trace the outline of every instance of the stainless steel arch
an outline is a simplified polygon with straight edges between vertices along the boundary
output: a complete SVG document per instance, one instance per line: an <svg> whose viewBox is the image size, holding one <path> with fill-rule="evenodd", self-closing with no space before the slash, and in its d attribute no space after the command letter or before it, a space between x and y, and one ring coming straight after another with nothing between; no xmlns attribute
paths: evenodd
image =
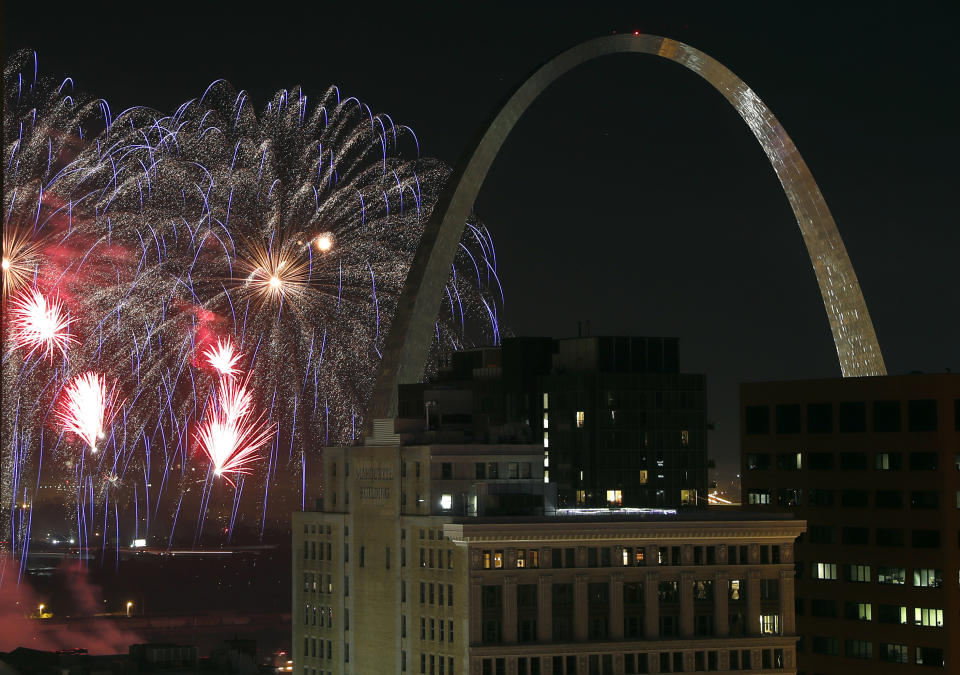
<svg viewBox="0 0 960 675"><path fill-rule="evenodd" d="M689 45L658 36L625 34L597 38L568 49L544 64L514 91L473 145L461 159L431 214L404 286L383 352L383 359L371 402L368 420L395 417L397 384L419 381L422 376L439 304L464 225L487 173L505 139L528 106L553 81L580 64L605 55L630 52L660 56L680 64L702 77L723 95L752 130L778 176L795 215L817 277L844 377L887 374L870 317L851 263L828 207L806 164L779 122L750 88L724 65Z"/></svg>

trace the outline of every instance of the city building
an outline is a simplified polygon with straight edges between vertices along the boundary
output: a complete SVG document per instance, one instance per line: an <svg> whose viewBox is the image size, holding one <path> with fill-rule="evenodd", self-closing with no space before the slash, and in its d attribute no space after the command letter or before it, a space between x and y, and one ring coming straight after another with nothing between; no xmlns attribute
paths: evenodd
<svg viewBox="0 0 960 675"><path fill-rule="evenodd" d="M705 375L679 372L679 339L652 337L580 337L567 339L531 338L504 339L502 347L453 352L449 361L426 383L400 386L399 407L401 417L418 418L438 432L463 434L463 442L505 443L520 442L543 444L546 479L557 486L560 507L598 507L613 506L670 508L707 506L707 433Z"/></svg>
<svg viewBox="0 0 960 675"><path fill-rule="evenodd" d="M796 673L793 543L805 525L785 514L679 512L667 509L558 509L552 502L557 486L545 481L542 444L426 444L425 420L376 420L364 446L324 449L325 489L314 510L293 516L293 672L299 675L395 674L450 675L633 675L637 673L733 671Z"/></svg>
<svg viewBox="0 0 960 675"><path fill-rule="evenodd" d="M960 672L960 611L960 548L960 374L947 373L744 384L741 388L743 502L756 512L791 512L809 524L797 547L797 625L802 636L799 667L802 672L832 674L856 672L905 673L917 666L946 668L950 672Z"/></svg>

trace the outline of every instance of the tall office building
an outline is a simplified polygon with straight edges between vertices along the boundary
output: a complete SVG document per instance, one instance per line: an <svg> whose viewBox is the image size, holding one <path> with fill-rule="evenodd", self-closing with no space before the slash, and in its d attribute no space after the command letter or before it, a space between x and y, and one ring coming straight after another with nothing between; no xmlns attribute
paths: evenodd
<svg viewBox="0 0 960 675"><path fill-rule="evenodd" d="M664 510L557 509L553 503L556 485L544 481L543 444L466 444L437 442L437 430L427 431L426 420L377 420L365 445L324 451L325 490L314 511L294 514L293 626L294 672L300 675L398 675L632 675L637 673L735 671L796 673L793 579L794 542L805 524L782 514L675 512Z"/></svg>
<svg viewBox="0 0 960 675"><path fill-rule="evenodd" d="M401 416L422 418L445 437L458 430L467 442L524 442L542 444L545 450L545 477L558 487L558 504L563 507L624 506L670 508L705 506L707 502L707 435L705 375L679 372L679 339L639 337L582 337L569 339L517 338L504 340L502 348L486 348L454 353L450 361L428 383L401 386L399 407Z"/></svg>
<svg viewBox="0 0 960 675"><path fill-rule="evenodd" d="M758 512L786 511L808 521L808 530L797 546L797 621L802 640L799 670L809 673L837 674L854 672L903 673L918 667L939 667L960 673L960 548L960 374L915 375L745 384L741 386L743 502Z"/></svg>

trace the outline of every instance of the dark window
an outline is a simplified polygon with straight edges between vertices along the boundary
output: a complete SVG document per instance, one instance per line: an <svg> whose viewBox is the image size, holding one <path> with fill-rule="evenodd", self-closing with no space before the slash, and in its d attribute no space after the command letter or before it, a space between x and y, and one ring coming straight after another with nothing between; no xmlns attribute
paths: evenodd
<svg viewBox="0 0 960 675"><path fill-rule="evenodd" d="M832 599L811 599L811 615L817 617L835 618L838 616L837 605L837 601Z"/></svg>
<svg viewBox="0 0 960 675"><path fill-rule="evenodd" d="M906 608L901 606L894 605L881 604L877 606L877 619L879 623L900 624L906 624Z"/></svg>
<svg viewBox="0 0 960 675"><path fill-rule="evenodd" d="M751 435L762 434L770 434L770 411L768 406L746 406L745 411L745 419L746 433Z"/></svg>
<svg viewBox="0 0 960 675"><path fill-rule="evenodd" d="M840 433L858 433L866 431L866 404L862 401L854 401L852 402L841 402L838 407L839 429Z"/></svg>
<svg viewBox="0 0 960 675"><path fill-rule="evenodd" d="M808 465L811 470L832 470L834 467L834 455L830 452L812 452L808 454Z"/></svg>
<svg viewBox="0 0 960 675"><path fill-rule="evenodd" d="M902 508L903 504L902 492L894 490L878 490L876 493L875 502L876 508Z"/></svg>
<svg viewBox="0 0 960 675"><path fill-rule="evenodd" d="M878 528L876 531L876 543L878 546L899 547L904 546L905 541L904 530L895 528Z"/></svg>
<svg viewBox="0 0 960 675"><path fill-rule="evenodd" d="M814 654L819 654L835 656L839 654L839 641L837 637L823 636L813 636L811 643L811 649Z"/></svg>
<svg viewBox="0 0 960 675"><path fill-rule="evenodd" d="M813 506L830 507L834 505L834 490L830 489L810 489L810 505Z"/></svg>
<svg viewBox="0 0 960 675"><path fill-rule="evenodd" d="M900 401L874 401L873 406L873 430L876 432L899 432L901 429L900 412Z"/></svg>
<svg viewBox="0 0 960 675"><path fill-rule="evenodd" d="M910 491L910 504L911 508L920 509L934 509L939 508L939 493L936 491Z"/></svg>
<svg viewBox="0 0 960 675"><path fill-rule="evenodd" d="M844 452L840 454L840 467L844 470L866 470L867 466L867 454L864 452Z"/></svg>
<svg viewBox="0 0 960 675"><path fill-rule="evenodd" d="M451 480L453 477L452 463L446 462L441 464L441 478L445 480Z"/></svg>
<svg viewBox="0 0 960 675"><path fill-rule="evenodd" d="M842 528L842 543L846 545L869 545L869 529L865 527L858 527L848 526Z"/></svg>
<svg viewBox="0 0 960 675"><path fill-rule="evenodd" d="M747 470L769 470L771 467L771 455L768 453L750 453L747 457Z"/></svg>
<svg viewBox="0 0 960 675"><path fill-rule="evenodd" d="M910 467L911 470L936 470L938 465L938 453L934 452L911 452L909 457Z"/></svg>
<svg viewBox="0 0 960 675"><path fill-rule="evenodd" d="M828 403L812 403L807 405L807 433L833 433L833 415L832 404Z"/></svg>
<svg viewBox="0 0 960 675"><path fill-rule="evenodd" d="M797 452L793 452L789 453L781 453L777 455L777 468L780 470L800 470L802 467L802 461L801 454Z"/></svg>
<svg viewBox="0 0 960 675"><path fill-rule="evenodd" d="M479 462L475 464L475 479L486 479L486 467L485 463Z"/></svg>
<svg viewBox="0 0 960 675"><path fill-rule="evenodd" d="M919 665L934 667L942 667L945 665L944 654L944 650L940 648L928 647L916 647L916 663Z"/></svg>
<svg viewBox="0 0 960 675"><path fill-rule="evenodd" d="M923 529L921 530L913 530L911 534L911 545L916 548L938 548L940 545L940 530Z"/></svg>
<svg viewBox="0 0 960 675"><path fill-rule="evenodd" d="M811 525L809 529L809 538L811 543L818 544L834 544L837 542L836 531L836 527L828 525Z"/></svg>
<svg viewBox="0 0 960 675"><path fill-rule="evenodd" d="M903 467L903 460L902 453L898 452L883 452L875 454L875 468L878 470L901 470Z"/></svg>
<svg viewBox="0 0 960 675"><path fill-rule="evenodd" d="M921 400L912 400L908 401L908 408L909 432L916 432L937 431L937 411L936 400L932 399L923 399Z"/></svg>
<svg viewBox="0 0 960 675"><path fill-rule="evenodd" d="M801 406L798 404L782 404L776 406L776 432L779 434L799 434L801 431Z"/></svg>
<svg viewBox="0 0 960 675"><path fill-rule="evenodd" d="M868 505L868 491L864 490L842 490L841 495L841 503L843 507L866 508Z"/></svg>

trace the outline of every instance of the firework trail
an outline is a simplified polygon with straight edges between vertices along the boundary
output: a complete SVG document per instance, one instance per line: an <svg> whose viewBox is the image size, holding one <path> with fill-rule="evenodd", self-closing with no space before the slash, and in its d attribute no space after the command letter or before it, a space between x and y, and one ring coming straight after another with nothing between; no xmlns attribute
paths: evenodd
<svg viewBox="0 0 960 675"><path fill-rule="evenodd" d="M9 308L13 342L19 347L28 350L27 358L35 352L41 349L52 364L54 351L59 350L64 359L67 354L67 348L77 340L67 331L71 320L66 317L61 301L57 298L47 299L35 288L16 297Z"/></svg>
<svg viewBox="0 0 960 675"><path fill-rule="evenodd" d="M105 438L104 427L110 424L113 416L116 394L115 390L107 391L107 385L104 377L98 373L88 372L77 376L66 386L56 414L65 431L71 432L83 440L93 453L97 452L96 442Z"/></svg>
<svg viewBox="0 0 960 675"><path fill-rule="evenodd" d="M21 52L4 69L4 305L43 297L48 339L25 341L14 312L3 311L1 524L20 553L30 544L17 503L36 499L41 464L45 480L75 519L73 535L85 542L100 527L118 542L132 534L173 543L178 522L216 518L220 530L264 530L273 500L290 497L289 504L275 508L279 519L304 502L309 485L303 473L326 445L355 442L400 290L421 234L449 170L438 161L422 157L413 131L333 87L316 99L297 88L278 92L258 113L248 95L219 80L168 115L139 106L114 114L106 102L77 95L69 78L61 83L38 80L35 55ZM501 293L492 238L484 226L472 221L466 229L438 317L435 350L499 341ZM93 401L103 401L104 419L98 424L86 403L66 414L81 380ZM244 476L245 488L225 493L206 477L211 463L215 471ZM232 393L242 399L245 412L228 425ZM98 453L78 452L74 434Z"/></svg>

